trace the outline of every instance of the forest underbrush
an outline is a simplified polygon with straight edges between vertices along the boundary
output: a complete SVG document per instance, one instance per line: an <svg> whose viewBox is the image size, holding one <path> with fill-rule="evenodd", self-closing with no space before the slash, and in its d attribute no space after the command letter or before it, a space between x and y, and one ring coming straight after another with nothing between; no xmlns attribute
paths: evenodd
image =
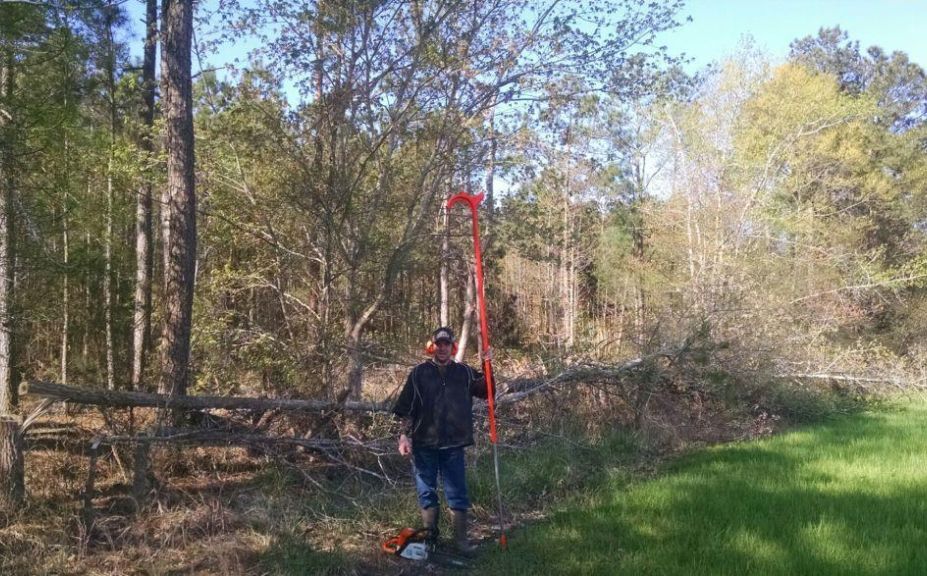
<svg viewBox="0 0 927 576"><path fill-rule="evenodd" d="M141 503L133 495L133 444L100 445L90 483L90 448L97 438L130 435L153 425L154 412L65 407L41 418L27 434L26 473L27 504L19 515L0 519L0 572L7 574L401 574L408 566L379 552L379 543L405 526L417 526L417 510L406 460L396 454L389 415L240 414L217 412L199 419L197 426L231 430L259 427L264 435L340 441L324 449L276 444L215 446L155 445L150 452L149 486ZM555 365L503 359L499 373L520 375L500 381L499 410L501 481L507 528L543 519L555 505L617 473L647 477L657 472L664 461L703 445L769 436L785 428L861 409L882 396L825 382L809 385L773 379L753 382L690 350L676 355L658 354L625 364L580 361ZM469 451L475 536L489 547L497 535L499 522L490 446L486 438L485 405L479 404L477 445ZM370 399L383 400L395 389L396 369L378 380L371 374ZM450 533L449 521L441 519L444 534Z"/></svg>

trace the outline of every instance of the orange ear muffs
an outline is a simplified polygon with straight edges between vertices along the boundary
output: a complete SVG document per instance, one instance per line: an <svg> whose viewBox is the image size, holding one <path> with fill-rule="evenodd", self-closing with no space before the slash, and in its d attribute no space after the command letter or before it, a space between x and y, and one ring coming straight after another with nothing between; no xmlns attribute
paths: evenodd
<svg viewBox="0 0 927 576"><path fill-rule="evenodd" d="M425 353L430 356L434 355L436 351L436 347L433 341L429 340L426 345L425 349ZM458 350L458 346L456 342L452 344L452 355L456 355Z"/></svg>

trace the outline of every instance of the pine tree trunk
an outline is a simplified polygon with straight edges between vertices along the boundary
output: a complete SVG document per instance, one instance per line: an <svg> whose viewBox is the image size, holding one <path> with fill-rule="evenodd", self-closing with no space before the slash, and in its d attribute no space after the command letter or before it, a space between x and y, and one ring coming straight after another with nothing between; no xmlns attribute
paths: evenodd
<svg viewBox="0 0 927 576"><path fill-rule="evenodd" d="M163 206L162 225L167 233L164 249L166 254L164 305L164 320L161 344L161 378L158 388L164 393L183 396L188 388L191 327L197 240L196 230L194 176L194 147L192 105L191 60L192 22L193 9L192 2L177 0L164 0L162 10L162 97L166 128L165 145L167 156L167 203Z"/></svg>
<svg viewBox="0 0 927 576"><path fill-rule="evenodd" d="M91 325L94 318L91 311L92 302L90 280L89 274L85 273L83 276L84 281L83 286L83 305L87 315L87 319L83 323L83 327L81 351L81 360L86 365L88 361L90 352L90 335ZM89 232L84 234L84 242L85 248L89 250L92 244Z"/></svg>
<svg viewBox="0 0 927 576"><path fill-rule="evenodd" d="M12 160L10 149L9 126L5 116L0 115L0 178L0 414L10 413L14 403L14 392L12 386L12 323L11 314L13 302L13 267L12 263L13 219L12 201L13 195ZM12 91L12 57L8 54L1 54L3 60L0 64L0 96L5 101L9 101Z"/></svg>
<svg viewBox="0 0 927 576"><path fill-rule="evenodd" d="M61 383L67 385L68 381L68 363L70 320L69 257L69 248L68 195L67 187L65 187L62 216L62 223L63 229L62 233L64 270L62 286L62 325L60 363ZM65 148L67 149L67 142Z"/></svg>
<svg viewBox="0 0 927 576"><path fill-rule="evenodd" d="M13 297L11 255L10 245L11 237L11 206L10 199L11 193L7 186L9 182L3 182L4 187L0 199L0 414L6 414L11 412L13 407L12 370L11 354L12 342L12 325L10 312ZM0 174L0 179L5 175Z"/></svg>
<svg viewBox="0 0 927 576"><path fill-rule="evenodd" d="M103 282L106 361L107 389L115 390L114 344L113 333L113 236L114 204L113 173L115 166L115 152L117 131L116 88L116 63L115 42L113 34L113 26L114 8L106 9L107 56L106 65L109 106L109 156L106 181L106 204L104 249L105 255L105 269Z"/></svg>
<svg viewBox="0 0 927 576"><path fill-rule="evenodd" d="M107 387L110 391L115 389L112 313L113 306L112 283L113 267L112 263L113 253L112 239L113 229L113 184L112 180L113 158L112 143L111 146L111 154L108 167L106 199L107 205L105 235L104 244L105 248L104 297L104 314L106 346L106 371Z"/></svg>
<svg viewBox="0 0 927 576"><path fill-rule="evenodd" d="M561 344L564 351L569 352L573 345L572 339L573 323L573 311L571 294L572 272L570 258L572 246L572 226L570 196L569 191L563 196L562 235L559 257L559 295L561 314L561 321L560 334L558 340Z"/></svg>
<svg viewBox="0 0 927 576"><path fill-rule="evenodd" d="M151 303L153 262L152 237L152 188L151 175L148 168L153 150L152 134L154 119L155 85L155 64L157 33L157 0L146 0L146 37L143 60L143 88L144 98L143 121L143 134L140 142L145 168L137 196L135 231L135 243L136 266L134 300L131 389L136 390L140 389L147 362L147 357L151 339Z"/></svg>
<svg viewBox="0 0 927 576"><path fill-rule="evenodd" d="M489 134L489 149L485 183L486 193L486 202L487 218L485 219L484 234L488 236L492 230L492 225L494 222L494 184L498 143L495 128L494 118L496 102L494 98L492 109L490 107L488 122Z"/></svg>
<svg viewBox="0 0 927 576"><path fill-rule="evenodd" d="M440 326L448 326L449 320L449 300L448 277L449 234L448 224L449 220L449 216L446 203L442 203L440 210L440 223L439 227L442 240L441 243L441 255L439 275L440 301Z"/></svg>
<svg viewBox="0 0 927 576"><path fill-rule="evenodd" d="M642 272L646 256L646 239L642 209L643 197L645 190L643 160L639 158L635 165L635 194L634 199L632 236L633 242L633 254L638 266L634 298L634 323L635 329L634 333L638 346L642 346L646 341L645 328L647 302L645 288L645 279Z"/></svg>
<svg viewBox="0 0 927 576"><path fill-rule="evenodd" d="M22 440L19 421L15 418L0 414L0 511L12 512L18 509L24 498L24 466Z"/></svg>

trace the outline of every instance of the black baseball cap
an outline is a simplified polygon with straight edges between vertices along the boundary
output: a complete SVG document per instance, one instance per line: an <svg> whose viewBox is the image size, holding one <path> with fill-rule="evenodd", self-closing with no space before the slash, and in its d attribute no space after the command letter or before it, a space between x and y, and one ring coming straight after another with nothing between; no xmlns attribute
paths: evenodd
<svg viewBox="0 0 927 576"><path fill-rule="evenodd" d="M453 330L447 327L441 327L433 332L432 338L432 342L436 343L440 341L446 341L450 343L454 343L455 339Z"/></svg>

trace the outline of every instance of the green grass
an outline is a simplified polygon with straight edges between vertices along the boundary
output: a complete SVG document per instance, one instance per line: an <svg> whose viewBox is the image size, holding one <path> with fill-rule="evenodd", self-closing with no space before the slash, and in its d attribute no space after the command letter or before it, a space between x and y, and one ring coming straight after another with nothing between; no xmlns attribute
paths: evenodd
<svg viewBox="0 0 927 576"><path fill-rule="evenodd" d="M493 551L483 556L476 572L490 574L654 574L666 575L823 574L890 575L927 574L927 403L919 402L906 406L861 413L761 441L715 447L686 456L663 468L654 480L633 480L618 467L601 464L599 480L564 503L548 520L511 533L508 552ZM556 482L551 473L546 482Z"/></svg>
<svg viewBox="0 0 927 576"><path fill-rule="evenodd" d="M500 466L504 501L518 511L535 511L546 508L553 502L569 496L577 490L600 484L608 479L606 474L619 470L618 465L632 462L639 454L639 447L630 434L618 433L593 446L583 439L572 443L560 436L552 437L533 446L529 450L500 448ZM491 453L487 450L479 457L468 478L468 487L472 501L477 505L485 505L491 513L496 514L496 491Z"/></svg>
<svg viewBox="0 0 927 576"><path fill-rule="evenodd" d="M313 550L300 536L292 534L286 534L278 537L261 559L260 567L265 574L312 574L320 576L341 574L348 561L343 555Z"/></svg>

